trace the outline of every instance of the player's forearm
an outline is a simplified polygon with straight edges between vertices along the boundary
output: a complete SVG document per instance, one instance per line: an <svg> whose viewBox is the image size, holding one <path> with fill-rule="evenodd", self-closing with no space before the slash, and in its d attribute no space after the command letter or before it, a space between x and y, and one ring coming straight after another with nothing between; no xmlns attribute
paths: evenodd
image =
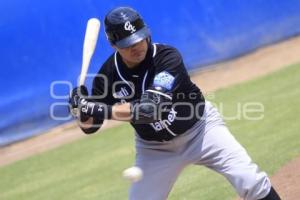
<svg viewBox="0 0 300 200"><path fill-rule="evenodd" d="M111 119L115 120L122 121L130 122L132 117L131 114L131 105L130 103L127 103L123 104L116 104L112 106L112 114Z"/></svg>
<svg viewBox="0 0 300 200"><path fill-rule="evenodd" d="M131 107L130 103L126 103L124 104L116 104L111 107L111 117L110 119L119 121L123 121L130 122L131 120ZM80 126L85 129L92 127L94 124L94 122L93 117L90 117L87 121L83 122L81 122ZM107 116L106 114L105 116Z"/></svg>
<svg viewBox="0 0 300 200"><path fill-rule="evenodd" d="M168 108L172 103L172 97L166 94L161 91L151 90L147 90L142 96L138 104L137 102L120 104L110 105L103 103L90 101L83 98L79 98L79 107L82 118L86 118L93 117L94 121L96 120L100 120L111 119L119 121L133 122L139 124L145 124L154 122L161 119L161 112L160 112L162 108ZM89 120L89 122L86 122L87 126L94 124L93 120ZM86 121L85 119L80 121Z"/></svg>

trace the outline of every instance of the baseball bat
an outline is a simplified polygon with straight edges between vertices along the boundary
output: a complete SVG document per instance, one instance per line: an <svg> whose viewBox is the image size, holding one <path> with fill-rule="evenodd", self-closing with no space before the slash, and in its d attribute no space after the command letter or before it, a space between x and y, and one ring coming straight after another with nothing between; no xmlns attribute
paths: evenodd
<svg viewBox="0 0 300 200"><path fill-rule="evenodd" d="M79 86L82 85L84 85L87 73L90 63L91 59L95 49L97 41L100 28L100 21L96 18L92 18L88 20L85 34L83 47L82 62L81 73L79 79Z"/></svg>

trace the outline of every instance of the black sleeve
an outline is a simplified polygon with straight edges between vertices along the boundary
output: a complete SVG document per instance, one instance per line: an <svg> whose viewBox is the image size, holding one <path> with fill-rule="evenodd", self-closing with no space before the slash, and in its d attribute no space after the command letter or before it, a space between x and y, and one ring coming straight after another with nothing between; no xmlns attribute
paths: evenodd
<svg viewBox="0 0 300 200"><path fill-rule="evenodd" d="M156 60L156 66L155 73L153 81L153 86L157 86L162 87L168 91L166 92L172 93L177 90L186 78L188 78L188 75L184 65L183 60L179 52L175 48L169 47L170 48L166 48L157 54L158 58Z"/></svg>
<svg viewBox="0 0 300 200"><path fill-rule="evenodd" d="M153 78L152 84L149 85L144 93L142 94L139 105L134 107L133 111L134 115L133 122L135 124L143 124L152 123L156 121L161 120L165 112L169 112L171 108L172 104L172 95L181 85L186 72L180 55L176 49L172 48L163 48L158 52L157 56L154 61L155 69L154 73L152 74Z"/></svg>

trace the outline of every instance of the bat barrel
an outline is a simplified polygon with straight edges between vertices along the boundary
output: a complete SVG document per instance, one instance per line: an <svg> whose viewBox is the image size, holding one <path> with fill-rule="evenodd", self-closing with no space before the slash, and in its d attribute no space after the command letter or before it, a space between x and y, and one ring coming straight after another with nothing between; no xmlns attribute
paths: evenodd
<svg viewBox="0 0 300 200"><path fill-rule="evenodd" d="M91 59L95 50L95 48L97 43L100 27L100 21L96 18L92 18L88 20L86 29L84 41L83 48L82 65L81 72L79 80L79 86L84 84L86 77L87 72L90 64Z"/></svg>

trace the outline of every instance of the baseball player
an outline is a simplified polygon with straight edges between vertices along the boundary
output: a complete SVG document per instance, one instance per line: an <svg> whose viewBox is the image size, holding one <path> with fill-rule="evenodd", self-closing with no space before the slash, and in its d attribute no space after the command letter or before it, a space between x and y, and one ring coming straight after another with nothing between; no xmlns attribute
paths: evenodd
<svg viewBox="0 0 300 200"><path fill-rule="evenodd" d="M236 140L229 131L217 110L210 102L205 100L201 90L191 81L179 52L174 48L168 45L152 43L149 30L138 12L129 7L118 7L109 12L105 18L105 31L109 42L116 51L104 63L93 82L92 95L88 96L87 88L83 86L73 89L69 101L72 109L78 109L80 113L78 117L81 129L88 134L96 132L101 126L104 119L110 119L130 122L135 130L136 148L136 165L143 170L144 176L142 180L132 184L129 194L129 200L165 200L178 176L183 169L190 164L203 165L225 176L235 189L239 196L247 200L279 200L280 198L271 185L270 181L265 172L260 171L257 165L253 163L246 151Z"/></svg>

